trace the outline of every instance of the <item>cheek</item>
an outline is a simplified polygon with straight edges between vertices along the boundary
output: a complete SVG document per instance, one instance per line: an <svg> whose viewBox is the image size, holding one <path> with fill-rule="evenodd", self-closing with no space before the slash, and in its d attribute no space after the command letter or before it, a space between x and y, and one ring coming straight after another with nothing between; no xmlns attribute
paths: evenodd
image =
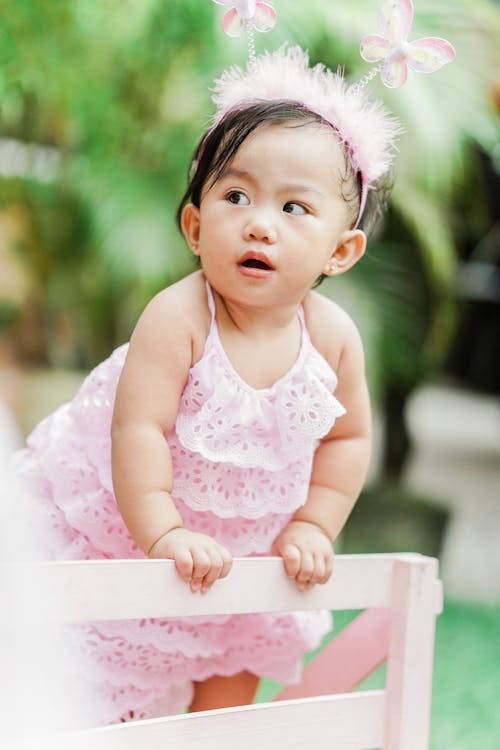
<svg viewBox="0 0 500 750"><path fill-rule="evenodd" d="M217 263L223 254L227 243L228 231L224 224L213 217L209 221L206 220L200 233L199 250L200 257L206 262Z"/></svg>
<svg viewBox="0 0 500 750"><path fill-rule="evenodd" d="M220 222L212 220L208 226L206 224L204 230L200 234L200 243L202 247L208 248L212 248L214 244L219 243L223 235L223 231Z"/></svg>

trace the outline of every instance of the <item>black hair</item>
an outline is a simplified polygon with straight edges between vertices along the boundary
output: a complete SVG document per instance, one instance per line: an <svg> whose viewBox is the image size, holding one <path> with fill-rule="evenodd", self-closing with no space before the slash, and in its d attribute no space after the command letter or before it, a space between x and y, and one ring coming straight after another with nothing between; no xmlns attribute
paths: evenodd
<svg viewBox="0 0 500 750"><path fill-rule="evenodd" d="M199 208L203 189L207 185L211 186L219 179L230 164L244 141L257 129L267 125L285 125L291 127L298 127L315 123L326 125L335 132L330 123L297 102L290 100L278 100L269 102L259 102L240 109L231 110L215 127L205 133L195 150L188 179L188 187L180 202L176 215L179 228L181 228L181 217L184 206L190 202ZM354 171L348 151L344 147L345 161L345 170L341 177L341 186L342 196L348 205L353 227L359 214L362 186L361 174ZM358 227L369 233L382 214L389 194L389 186L380 184L370 186L364 212Z"/></svg>

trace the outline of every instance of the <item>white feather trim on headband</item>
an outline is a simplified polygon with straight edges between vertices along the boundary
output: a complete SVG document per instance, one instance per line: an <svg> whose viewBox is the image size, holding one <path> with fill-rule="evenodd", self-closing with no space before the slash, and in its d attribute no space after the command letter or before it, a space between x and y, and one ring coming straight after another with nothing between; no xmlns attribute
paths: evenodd
<svg viewBox="0 0 500 750"><path fill-rule="evenodd" d="M213 99L217 107L214 124L220 122L230 110L238 109L245 105L276 100L291 100L299 103L331 124L347 147L355 170L361 172L365 188L388 172L394 157L396 136L401 133L401 127L380 102L373 101L362 88L348 85L342 75L331 71L320 63L310 69L308 54L297 46L289 48L285 45L276 51L259 56L247 71L235 66L225 71L215 83Z"/></svg>

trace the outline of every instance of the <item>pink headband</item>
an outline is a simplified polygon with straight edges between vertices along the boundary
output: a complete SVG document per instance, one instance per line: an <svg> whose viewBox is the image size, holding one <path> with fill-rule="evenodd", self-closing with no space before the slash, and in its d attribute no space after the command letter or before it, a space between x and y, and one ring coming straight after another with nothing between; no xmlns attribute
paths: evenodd
<svg viewBox="0 0 500 750"><path fill-rule="evenodd" d="M354 172L362 175L362 209L364 209L369 186L389 171L394 155L395 140L401 129L396 120L390 116L381 103L371 100L364 89L348 86L344 78L338 73L333 73L320 63L311 69L307 53L296 47L288 48L284 46L276 51L259 56L247 70L236 67L230 68L215 82L213 99L218 109L214 117L214 125L219 124L229 112L255 103L288 100L296 102L317 115L333 127L349 154Z"/></svg>

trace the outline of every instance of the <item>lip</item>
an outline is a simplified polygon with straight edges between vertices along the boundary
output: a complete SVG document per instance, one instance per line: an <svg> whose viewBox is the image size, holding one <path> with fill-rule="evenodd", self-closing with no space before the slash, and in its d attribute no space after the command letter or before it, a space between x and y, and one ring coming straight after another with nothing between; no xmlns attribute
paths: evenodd
<svg viewBox="0 0 500 750"><path fill-rule="evenodd" d="M238 261L238 269L242 275L253 278L265 278L274 272L275 267L266 254L258 251L247 251ZM248 261L255 261L263 264L268 267L244 265Z"/></svg>

